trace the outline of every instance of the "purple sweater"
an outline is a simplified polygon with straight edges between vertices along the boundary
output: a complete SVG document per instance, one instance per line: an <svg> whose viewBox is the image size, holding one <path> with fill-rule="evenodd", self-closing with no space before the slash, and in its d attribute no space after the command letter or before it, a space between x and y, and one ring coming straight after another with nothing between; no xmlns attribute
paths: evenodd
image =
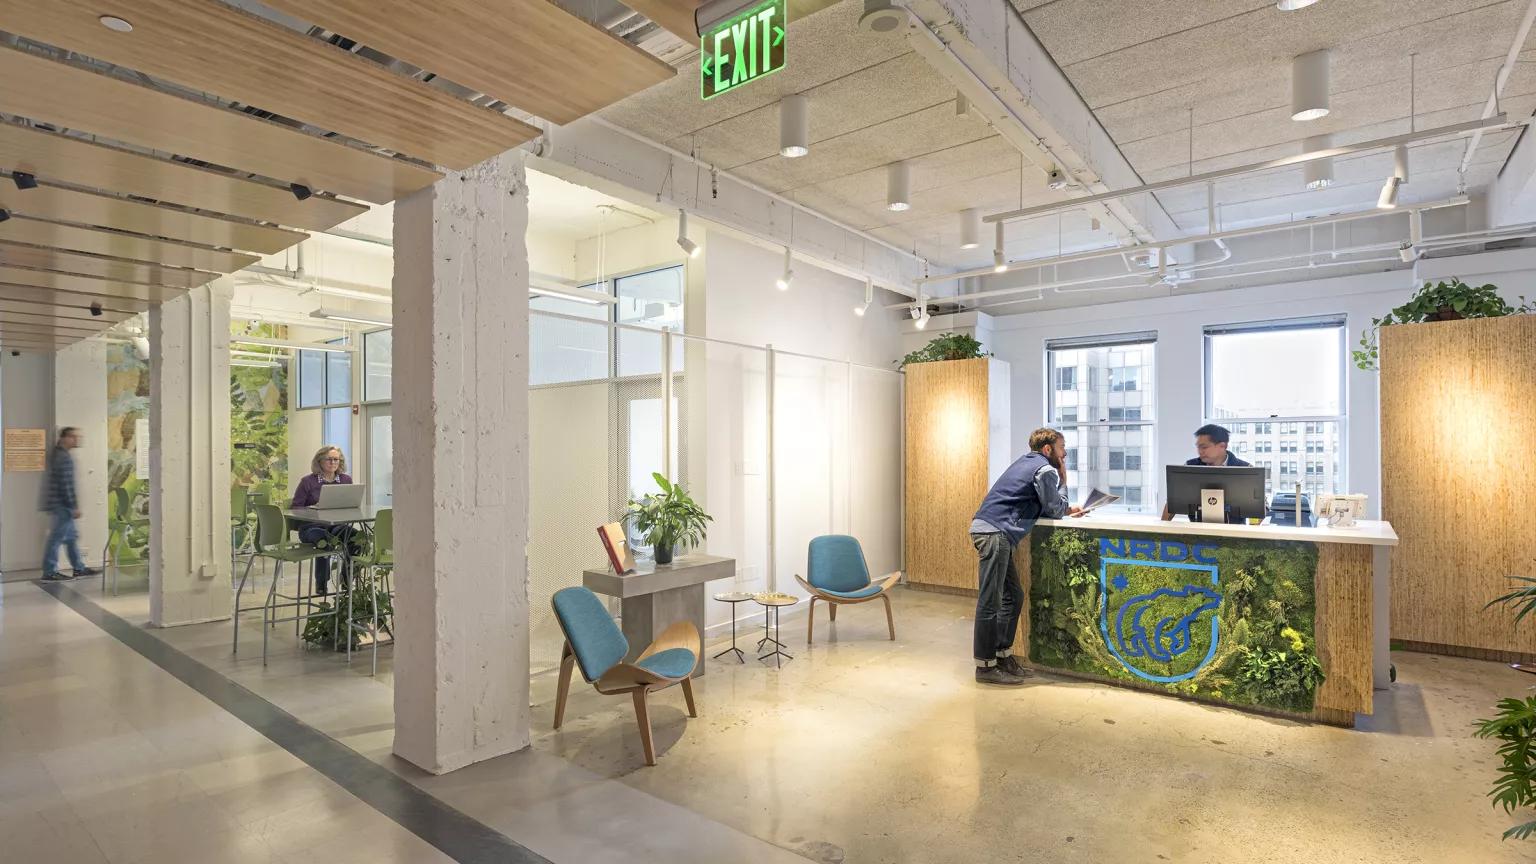
<svg viewBox="0 0 1536 864"><path fill-rule="evenodd" d="M328 485L319 474L313 473L302 478L297 487L293 497L291 507L295 508L309 507L314 505L318 502L322 485ZM349 484L353 482L350 476L344 473L339 475L332 483Z"/></svg>

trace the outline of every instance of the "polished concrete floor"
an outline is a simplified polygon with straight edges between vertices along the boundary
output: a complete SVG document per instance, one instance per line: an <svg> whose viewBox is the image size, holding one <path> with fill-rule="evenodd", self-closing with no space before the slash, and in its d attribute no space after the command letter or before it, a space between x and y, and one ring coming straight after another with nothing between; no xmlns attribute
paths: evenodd
<svg viewBox="0 0 1536 864"><path fill-rule="evenodd" d="M1473 722L1500 696L1521 695L1532 679L1495 663L1398 653L1399 683L1364 727L1354 731L1267 718L1104 686L1043 677L1020 690L984 690L969 679L969 605L965 599L900 590L895 601L899 641L887 641L879 607L845 608L836 625L818 622L818 645L805 649L803 618L784 620L793 660L781 669L716 660L698 686L701 717L689 721L676 690L657 695L653 711L660 765L644 768L629 701L576 689L563 730L550 731L553 676L534 678L534 742L530 750L433 778L390 756L392 699L387 647L375 678L366 660L301 648L289 628L276 628L270 666L261 665L259 627L242 628L241 652L231 656L228 623L147 632L487 827L555 862L1072 862L1516 862L1536 858L1536 846L1498 839L1511 820L1485 798L1494 763L1491 745L1470 737ZM441 861L447 858L33 585L5 584L0 609L0 837L18 861ZM143 594L101 598L93 585L71 587L133 623L148 617Z"/></svg>

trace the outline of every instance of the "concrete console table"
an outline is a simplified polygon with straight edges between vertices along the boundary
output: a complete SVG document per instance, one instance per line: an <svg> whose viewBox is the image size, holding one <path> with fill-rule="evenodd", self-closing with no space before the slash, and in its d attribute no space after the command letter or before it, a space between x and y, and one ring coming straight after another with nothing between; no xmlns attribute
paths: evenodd
<svg viewBox="0 0 1536 864"><path fill-rule="evenodd" d="M621 628L630 646L630 661L670 624L683 619L692 620L702 636L705 631L706 599L705 582L733 578L736 574L735 559L701 554L691 554L675 558L671 565L655 565L621 577L610 569L583 571L583 585L594 592L618 598L621 602ZM693 676L698 677L706 673L702 650Z"/></svg>

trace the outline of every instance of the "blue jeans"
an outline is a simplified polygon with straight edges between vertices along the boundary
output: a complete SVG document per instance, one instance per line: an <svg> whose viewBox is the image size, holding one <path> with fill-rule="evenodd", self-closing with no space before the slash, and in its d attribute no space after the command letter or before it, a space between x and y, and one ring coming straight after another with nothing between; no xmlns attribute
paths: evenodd
<svg viewBox="0 0 1536 864"><path fill-rule="evenodd" d="M979 556L978 594L973 637L973 652L975 660L994 660L998 653L1012 648L1020 617L1027 600L1013 561L1014 547L1004 533L987 533L970 535Z"/></svg>
<svg viewBox="0 0 1536 864"><path fill-rule="evenodd" d="M346 542L352 555L360 554L362 549L357 530L350 526L330 526L308 523L298 528L299 541L306 543L315 543L325 540L334 540ZM314 584L317 594L329 594L330 556L315 559L313 564ZM343 590L350 590L350 575L343 572L341 582ZM338 546L334 550L339 557L340 551Z"/></svg>
<svg viewBox="0 0 1536 864"><path fill-rule="evenodd" d="M60 545L64 545L72 568L78 572L87 569L80 552L78 542L78 533L72 511L66 508L56 508L51 511L51 527L46 539L43 557L42 569L45 574L57 572L56 567Z"/></svg>

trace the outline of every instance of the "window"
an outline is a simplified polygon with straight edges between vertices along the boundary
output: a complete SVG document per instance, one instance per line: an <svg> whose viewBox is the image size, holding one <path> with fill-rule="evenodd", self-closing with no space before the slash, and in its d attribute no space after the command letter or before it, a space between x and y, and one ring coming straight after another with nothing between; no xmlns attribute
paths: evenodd
<svg viewBox="0 0 1536 864"><path fill-rule="evenodd" d="M362 338L364 363L363 394L363 401L368 402L390 401L392 389L392 330L384 329L365 333Z"/></svg>
<svg viewBox="0 0 1536 864"><path fill-rule="evenodd" d="M605 378L609 376L611 363L610 329L606 325L611 315L607 306L550 296L537 296L529 300L530 313L544 312L569 317L555 317L551 315L529 314L529 383L534 386ZM606 290L605 282L581 287L601 291ZM580 319L590 319L590 324Z"/></svg>
<svg viewBox="0 0 1536 864"><path fill-rule="evenodd" d="M299 350L298 355L300 378L298 408L303 409L320 409L322 413L322 443L339 446L350 453L351 447L352 352L343 351ZM346 345L346 339L340 338L326 342L332 345Z"/></svg>
<svg viewBox="0 0 1536 864"><path fill-rule="evenodd" d="M1344 405L1345 357L1345 320L1342 315L1207 327L1205 331L1205 415L1208 422L1218 423L1232 430L1271 436L1281 454L1312 454L1307 460L1286 459L1276 463L1276 478L1289 485L1301 480L1304 492L1314 497L1322 493L1344 491L1344 456L1341 445L1346 419ZM1256 443L1253 453L1269 453L1267 442Z"/></svg>
<svg viewBox="0 0 1536 864"><path fill-rule="evenodd" d="M530 384L534 386L611 378L660 375L662 338L659 333L639 332L628 327L684 331L684 266L677 265L622 276L580 287L615 296L615 304L597 304L551 296L530 297L529 311L537 314L530 315ZM674 341L673 371L682 372L684 351ZM628 325L624 330L608 326L613 323Z"/></svg>
<svg viewBox="0 0 1536 864"><path fill-rule="evenodd" d="M1048 394L1047 417L1067 438L1070 500L1080 502L1094 488L1122 496L1114 508L1140 512L1156 500L1156 472L1142 472L1142 453L1152 452L1154 429L1155 332L1144 332L1112 336L1054 340L1047 343L1047 379L1052 385Z"/></svg>
<svg viewBox="0 0 1536 864"><path fill-rule="evenodd" d="M618 302L615 308L615 320L620 323L660 330L666 328L679 332L683 330L683 292L684 270L680 265L616 278L615 283ZM643 333L625 329L617 331L617 375L621 377L640 375L659 375L661 367L662 338L660 334ZM672 358L673 372L682 371L683 351L675 350Z"/></svg>

